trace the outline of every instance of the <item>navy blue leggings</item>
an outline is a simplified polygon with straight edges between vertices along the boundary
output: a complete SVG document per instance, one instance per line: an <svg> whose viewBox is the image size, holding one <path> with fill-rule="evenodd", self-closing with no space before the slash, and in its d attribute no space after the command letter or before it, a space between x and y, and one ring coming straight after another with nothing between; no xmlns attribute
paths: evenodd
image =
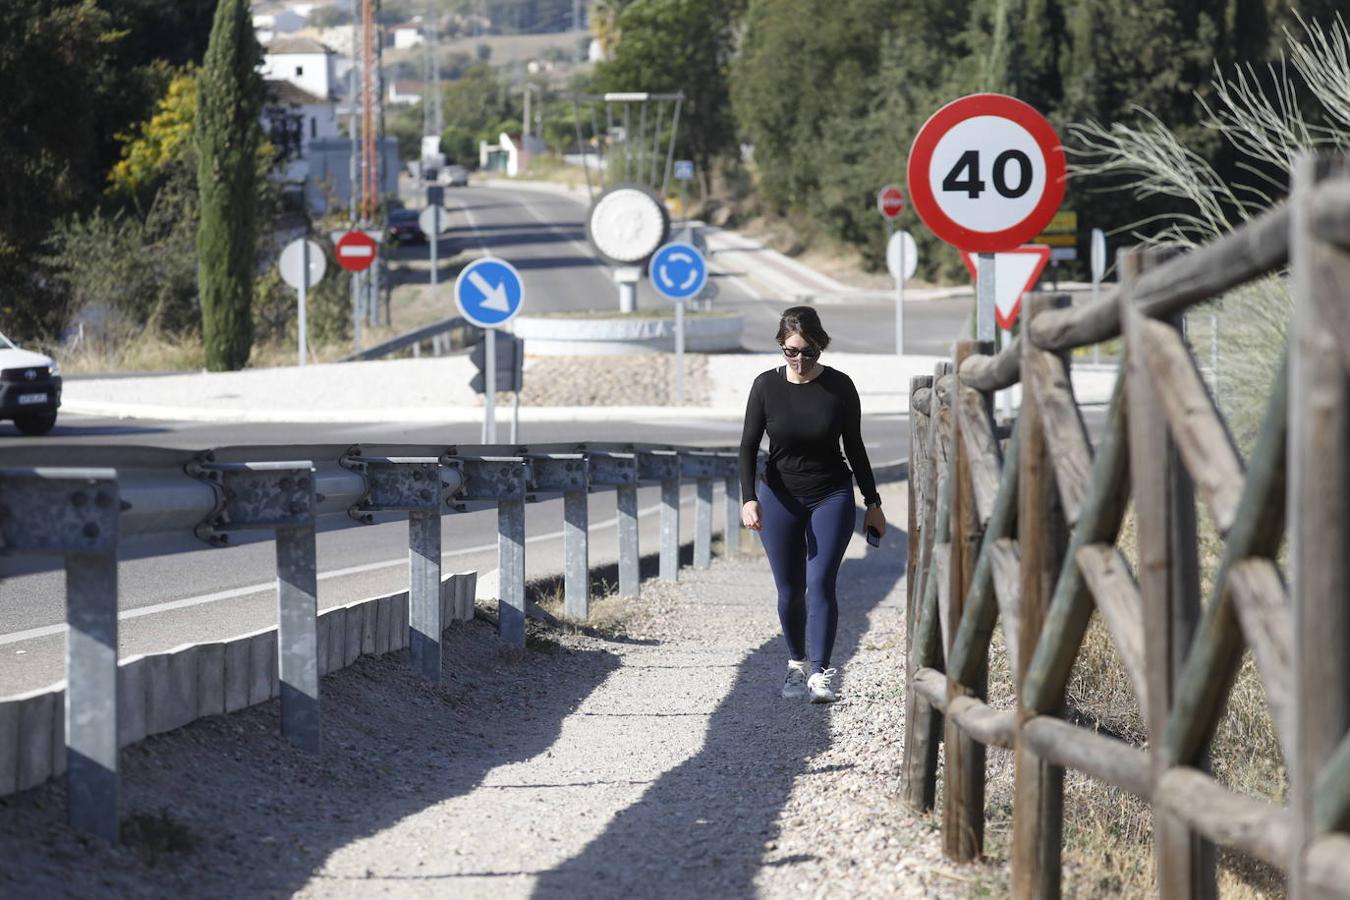
<svg viewBox="0 0 1350 900"><path fill-rule="evenodd" d="M760 534L777 586L779 615L785 641L792 660L810 659L812 673L828 667L837 629L838 615L836 579L846 549L854 530L856 511L852 482L818 498L804 499L777 492L760 481L758 492L762 523Z"/></svg>

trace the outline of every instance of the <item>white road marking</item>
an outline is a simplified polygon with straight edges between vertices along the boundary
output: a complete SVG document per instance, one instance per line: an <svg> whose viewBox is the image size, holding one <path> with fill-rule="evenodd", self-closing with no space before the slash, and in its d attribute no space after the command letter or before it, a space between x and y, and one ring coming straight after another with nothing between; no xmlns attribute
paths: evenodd
<svg viewBox="0 0 1350 900"><path fill-rule="evenodd" d="M276 581L273 581L145 606L119 613L119 622L143 617L276 590ZM396 559L363 564L319 573L318 580L323 581L408 565L408 560L405 556ZM0 635L0 646L61 634L66 631L66 624L62 623ZM495 550L499 545L495 542L444 552L441 559ZM561 538L565 532L560 530L525 538L528 544ZM591 528L602 528L616 525L618 520L616 516L600 522L591 522ZM660 504L639 509L639 517L647 516L660 510Z"/></svg>
<svg viewBox="0 0 1350 900"><path fill-rule="evenodd" d="M474 217L468 204L462 203L457 199L451 198L460 207L460 211L464 214L480 246L483 257L492 257L493 255L491 251L479 230Z"/></svg>

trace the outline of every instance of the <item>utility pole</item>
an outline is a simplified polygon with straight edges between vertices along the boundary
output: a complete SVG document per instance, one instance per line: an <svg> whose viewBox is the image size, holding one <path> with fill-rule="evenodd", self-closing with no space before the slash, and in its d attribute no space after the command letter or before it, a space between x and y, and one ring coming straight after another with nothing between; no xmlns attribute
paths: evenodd
<svg viewBox="0 0 1350 900"><path fill-rule="evenodd" d="M352 21L351 66L349 73L349 93L348 98L349 124L348 128L351 151L349 177L349 216L350 230L360 228L360 211L362 207L362 197L360 185L361 171L361 149L358 106L361 96L359 69L361 44L357 0L349 0L349 9ZM362 300L361 273L351 272L350 280L351 309L355 350L363 350L361 333L362 313Z"/></svg>
<svg viewBox="0 0 1350 900"><path fill-rule="evenodd" d="M386 94L382 60L383 44L382 28L378 25L378 16L382 6L382 0L373 0L372 24L375 30L375 56L374 77L376 125L375 132L375 159L374 226L382 230L386 219L386 200L383 188L386 178L386 163L384 149L385 127L385 98ZM381 306L385 307L385 319L389 318L387 298L382 298L382 269L384 244L381 240L377 245L376 256L372 267L370 317L370 324L378 326L381 320Z"/></svg>
<svg viewBox="0 0 1350 900"><path fill-rule="evenodd" d="M431 106L431 134L439 136L444 131L443 112L443 100L440 84L440 62L438 42L439 20L437 4L433 0L429 5L429 21L427 39L431 49L431 66L430 79L432 87Z"/></svg>
<svg viewBox="0 0 1350 900"><path fill-rule="evenodd" d="M572 9L572 14L573 30L579 33L582 29L581 16L581 5L580 0L573 0ZM577 61L584 63L587 57L586 46L585 42L579 42Z"/></svg>

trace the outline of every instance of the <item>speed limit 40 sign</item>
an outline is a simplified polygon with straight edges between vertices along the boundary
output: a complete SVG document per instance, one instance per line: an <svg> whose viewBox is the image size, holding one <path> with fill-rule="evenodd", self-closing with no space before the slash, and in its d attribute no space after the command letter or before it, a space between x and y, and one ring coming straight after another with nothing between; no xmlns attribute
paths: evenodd
<svg viewBox="0 0 1350 900"><path fill-rule="evenodd" d="M919 131L909 153L907 175L909 197L915 211L934 234L949 243L968 252L989 253L1014 249L1038 235L1057 211L1064 194L1065 156L1058 137L1050 123L1030 105L1009 96L979 93L953 101L936 112Z"/></svg>

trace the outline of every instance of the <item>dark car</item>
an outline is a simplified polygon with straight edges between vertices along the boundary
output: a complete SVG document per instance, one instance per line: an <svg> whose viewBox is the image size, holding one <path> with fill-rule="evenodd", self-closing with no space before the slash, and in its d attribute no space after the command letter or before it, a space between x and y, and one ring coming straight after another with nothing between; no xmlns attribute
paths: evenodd
<svg viewBox="0 0 1350 900"><path fill-rule="evenodd" d="M397 244L425 242L425 236L421 230L418 221L419 214L417 210L407 209L396 209L390 211L388 219L388 230L390 241Z"/></svg>

